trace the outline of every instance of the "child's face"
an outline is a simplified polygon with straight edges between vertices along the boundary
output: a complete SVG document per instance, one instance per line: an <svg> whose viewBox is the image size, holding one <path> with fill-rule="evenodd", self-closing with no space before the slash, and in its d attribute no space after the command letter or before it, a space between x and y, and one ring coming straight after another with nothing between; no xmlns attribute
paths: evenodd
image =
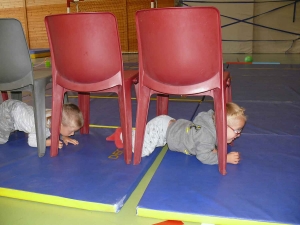
<svg viewBox="0 0 300 225"><path fill-rule="evenodd" d="M60 133L61 135L66 136L70 136L74 135L74 132L78 130L79 130L79 128L69 127L71 126L66 126L62 124L61 123Z"/></svg>
<svg viewBox="0 0 300 225"><path fill-rule="evenodd" d="M243 128L245 124L245 120L241 118L235 118L228 121L227 122L227 143L230 143L235 139L240 136Z"/></svg>

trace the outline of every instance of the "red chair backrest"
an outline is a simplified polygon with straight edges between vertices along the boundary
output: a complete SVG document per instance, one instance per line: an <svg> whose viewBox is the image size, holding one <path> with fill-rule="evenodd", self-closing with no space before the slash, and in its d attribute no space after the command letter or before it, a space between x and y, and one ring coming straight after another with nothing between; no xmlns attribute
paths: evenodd
<svg viewBox="0 0 300 225"><path fill-rule="evenodd" d="M76 13L74 14L64 14L48 16L45 19L46 26L48 34L51 52L52 64L57 72L54 76L58 76L57 83L61 82L65 83L64 87L73 83L91 84L104 81L114 81L114 85L121 83L121 74L123 70L122 57L117 24L115 16L110 13ZM117 81L113 77L118 77Z"/></svg>
<svg viewBox="0 0 300 225"><path fill-rule="evenodd" d="M167 89L169 93L177 94L201 92L223 85L221 76L223 71L222 58L221 32L220 17L219 11L213 7L180 7L176 8L167 8L144 10L136 12L136 20L138 40L140 75L140 83L156 91L163 92ZM200 82L202 87L197 86Z"/></svg>

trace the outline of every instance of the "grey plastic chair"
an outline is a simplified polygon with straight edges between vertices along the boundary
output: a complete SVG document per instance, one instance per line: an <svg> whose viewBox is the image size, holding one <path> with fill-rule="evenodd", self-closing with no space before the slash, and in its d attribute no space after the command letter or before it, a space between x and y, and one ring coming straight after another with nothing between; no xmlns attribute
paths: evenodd
<svg viewBox="0 0 300 225"><path fill-rule="evenodd" d="M37 137L38 155L40 157L44 156L46 148L45 127L45 92L46 86L51 80L51 69L42 69L35 71L33 71L30 55L21 23L15 19L0 18L0 91L11 91L12 95L12 98L19 99L21 98L20 93L23 91L31 91L33 95L35 123Z"/></svg>

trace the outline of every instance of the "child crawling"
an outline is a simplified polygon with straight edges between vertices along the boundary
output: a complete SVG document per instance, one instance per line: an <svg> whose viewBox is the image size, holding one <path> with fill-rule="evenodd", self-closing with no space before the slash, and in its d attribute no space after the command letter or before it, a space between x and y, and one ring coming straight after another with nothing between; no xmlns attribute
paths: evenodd
<svg viewBox="0 0 300 225"><path fill-rule="evenodd" d="M192 122L188 120L182 119L175 120L175 119L166 115L160 115L151 120L147 123L144 138L142 153L142 157L150 155L156 147L164 146L167 143L170 150L184 153L190 155L195 155L199 161L205 164L218 164L216 129L214 119L214 110L210 110L207 112L200 112ZM231 143L235 139L239 137L246 122L247 118L244 113L245 109L232 102L226 104L227 116L227 143ZM107 138L107 140L115 141L116 146L119 148L123 147L121 130L119 127L115 133ZM227 154L227 163L236 164L240 162L240 156L238 152L231 152ZM133 144L134 142L135 132L133 129Z"/></svg>
<svg viewBox="0 0 300 225"><path fill-rule="evenodd" d="M28 145L32 147L37 147L36 131L35 126L33 107L28 105L21 101L9 99L3 102L0 106L0 144L3 144L7 142L11 133L16 130L21 131L28 133ZM74 135L74 132L80 129L83 125L83 118L82 114L80 110L76 105L69 103L63 105L62 120L60 129L60 133L62 136L62 141L59 141L59 148L62 148L64 142L67 146L69 142L77 146L79 144L77 140L70 138L70 136ZM51 110L46 110L46 123L45 127L46 131L46 138L50 137L51 115ZM51 146L51 140L47 138L46 142L46 146Z"/></svg>

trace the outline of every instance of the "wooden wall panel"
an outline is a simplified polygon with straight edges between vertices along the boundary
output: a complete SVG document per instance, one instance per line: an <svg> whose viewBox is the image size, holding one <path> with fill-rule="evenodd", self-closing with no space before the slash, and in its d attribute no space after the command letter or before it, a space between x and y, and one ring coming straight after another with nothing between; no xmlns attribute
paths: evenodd
<svg viewBox="0 0 300 225"><path fill-rule="evenodd" d="M272 2L261 4L253 3L243 4L213 3L215 4L195 3L188 2L189 6L204 6L213 5L219 9L222 15L222 25L233 23L240 19L239 22L223 28L222 31L223 39L232 41L223 41L223 53L300 53L300 41L298 38L300 30L300 15L298 12L299 4L292 4L279 10L268 13L264 13L274 9L291 3L288 2ZM49 48L44 21L45 16L54 14L65 13L67 9L66 0L0 0L0 17L5 18L17 18L22 24L27 41L30 48ZM150 0L86 0L79 3L79 11L85 12L108 11L114 13L117 17L122 49L123 52L137 52L137 45L135 23L135 11L150 8ZM248 20L248 22L281 30L287 31L286 33L264 28L241 22L241 20L260 14L264 14ZM178 2L178 0L157 0L158 8L174 6L174 2ZM73 2L71 5L71 12L76 12L76 6ZM295 21L293 21L293 17L294 7L296 7ZM288 32L296 33L290 35Z"/></svg>
<svg viewBox="0 0 300 225"><path fill-rule="evenodd" d="M134 53L138 52L137 38L136 34L135 15L136 11L144 9L148 9L151 7L150 4L151 0L127 0L127 7L128 27L128 38L129 52L134 52ZM158 0L157 3L157 7L160 8L166 7L170 7L174 6L174 0Z"/></svg>
<svg viewBox="0 0 300 225"><path fill-rule="evenodd" d="M26 13L25 1L23 0L1 0L0 3L0 18L13 18L18 19L21 23L22 24L25 36L28 42L29 39L28 36L27 22Z"/></svg>
<svg viewBox="0 0 300 225"><path fill-rule="evenodd" d="M175 6L174 0L158 0L157 3L157 8L171 7Z"/></svg>
<svg viewBox="0 0 300 225"><path fill-rule="evenodd" d="M65 13L67 12L67 7L66 0L0 0L0 17L6 18L7 17L15 18L21 21L28 42L29 48L48 48L49 46L44 20L45 16L49 15ZM111 0L87 0L77 3L71 3L71 13L76 13L78 8L78 12L112 12L117 18L121 44L122 50L124 52L137 52L137 45L135 25L135 12L138 10L150 8L150 0L119 0L115 1ZM158 0L157 5L159 7L165 7L174 6L174 0Z"/></svg>
<svg viewBox="0 0 300 225"><path fill-rule="evenodd" d="M34 5L28 4L27 7L27 15L28 23L29 37L30 43L29 41L30 48L48 48L49 46L45 25L44 18L49 15L56 14L66 13L66 4L50 4L49 5L50 1L46 2L45 0L45 5L40 4L38 5Z"/></svg>
<svg viewBox="0 0 300 225"><path fill-rule="evenodd" d="M92 0L94 1L89 0L89 1L78 2L78 11L81 12L109 12L113 13L116 17L117 19L120 38L121 46L123 52L128 52L128 39L127 22L126 1L126 0L111 1L103 0ZM71 3L70 12L73 13L77 12L76 5L75 3Z"/></svg>
<svg viewBox="0 0 300 225"><path fill-rule="evenodd" d="M136 30L135 19L135 15L136 11L143 9L149 9L150 7L150 1L148 0L127 0L127 8L128 26L127 24L128 30L128 38L129 52L135 52L135 54L138 50L137 41Z"/></svg>

